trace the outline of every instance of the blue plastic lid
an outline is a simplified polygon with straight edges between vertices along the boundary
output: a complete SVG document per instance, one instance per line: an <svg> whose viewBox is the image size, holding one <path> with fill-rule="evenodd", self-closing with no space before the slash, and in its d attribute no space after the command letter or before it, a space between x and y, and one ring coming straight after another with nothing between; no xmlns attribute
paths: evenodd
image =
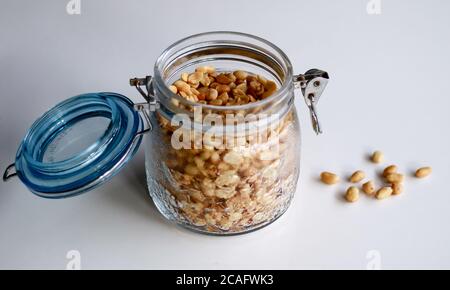
<svg viewBox="0 0 450 290"><path fill-rule="evenodd" d="M113 93L91 93L73 97L59 104L47 112L32 125L22 142L17 152L15 164L17 174L20 179L33 193L46 198L62 198L76 195L87 191L102 184L117 173L132 157L140 144L142 138L140 133L143 129L143 123L139 114L134 108L133 102L124 96Z"/></svg>

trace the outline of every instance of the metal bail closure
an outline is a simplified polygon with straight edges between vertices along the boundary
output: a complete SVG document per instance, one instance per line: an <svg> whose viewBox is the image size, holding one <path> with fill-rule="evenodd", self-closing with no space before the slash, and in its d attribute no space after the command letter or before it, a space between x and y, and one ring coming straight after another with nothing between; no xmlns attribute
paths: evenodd
<svg viewBox="0 0 450 290"><path fill-rule="evenodd" d="M129 80L130 86L134 86L142 96L147 102L143 103L136 103L134 106L135 110L142 115L147 124L147 128L139 132L138 132L137 136L148 132L152 130L152 124L151 126L150 116L148 112L153 112L160 108L159 102L157 102L154 96L153 90L152 77L147 75L145 78L133 78ZM141 88L141 87L145 87L145 91Z"/></svg>
<svg viewBox="0 0 450 290"><path fill-rule="evenodd" d="M152 131L153 127L152 129L151 119L150 116L148 112L149 111L151 106L150 104L145 102L146 103L136 103L134 104L134 108L137 112L143 116L143 119L147 125L147 127L136 133L135 139L142 135L148 132Z"/></svg>
<svg viewBox="0 0 450 290"><path fill-rule="evenodd" d="M15 163L11 164L6 168L4 173L3 176L3 181L5 182L9 180L11 178L15 176L17 176L17 172L15 170ZM13 171L14 169L14 173Z"/></svg>
<svg viewBox="0 0 450 290"><path fill-rule="evenodd" d="M134 78L130 79L130 86L134 86L146 101L147 101L148 105L147 109L150 111L154 111L159 108L159 102L157 102L154 96L153 89L153 85L152 78L151 76L147 76L144 78ZM145 87L145 91L141 88L141 87ZM139 105L136 109L140 109Z"/></svg>
<svg viewBox="0 0 450 290"><path fill-rule="evenodd" d="M293 80L295 88L301 88L305 101L310 111L312 123L313 128L317 135L322 133L322 131L317 112L317 103L324 90L328 83L329 77L327 72L317 69L312 69L303 74L295 75Z"/></svg>

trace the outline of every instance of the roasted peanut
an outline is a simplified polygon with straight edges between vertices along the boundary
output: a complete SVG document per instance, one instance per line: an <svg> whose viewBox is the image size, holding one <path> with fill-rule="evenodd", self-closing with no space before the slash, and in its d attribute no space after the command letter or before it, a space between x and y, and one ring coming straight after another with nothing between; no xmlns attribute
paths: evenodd
<svg viewBox="0 0 450 290"><path fill-rule="evenodd" d="M205 196L203 195L201 191L193 189L191 189L190 191L189 189L189 194L192 199L196 202L203 202L205 200Z"/></svg>
<svg viewBox="0 0 450 290"><path fill-rule="evenodd" d="M204 78L204 74L200 72L196 72L191 74L188 76L187 82L191 84L197 84Z"/></svg>
<svg viewBox="0 0 450 290"><path fill-rule="evenodd" d="M213 101L217 99L218 95L218 91L215 89L209 89L208 95L206 96L206 100L211 101Z"/></svg>
<svg viewBox="0 0 450 290"><path fill-rule="evenodd" d="M217 86L221 85L217 82L213 81L209 86L209 88L214 89L218 88L217 87Z"/></svg>
<svg viewBox="0 0 450 290"><path fill-rule="evenodd" d="M424 167L417 169L417 171L415 173L415 177L420 178L424 178L430 175L432 171L432 168L430 167Z"/></svg>
<svg viewBox="0 0 450 290"><path fill-rule="evenodd" d="M385 199L391 196L393 192L393 189L390 187L384 187L380 189L379 189L376 194L376 198L379 200Z"/></svg>
<svg viewBox="0 0 450 290"><path fill-rule="evenodd" d="M210 159L212 163L216 164L217 163L220 161L220 156L217 152L213 152L211 155Z"/></svg>
<svg viewBox="0 0 450 290"><path fill-rule="evenodd" d="M222 103L227 103L229 99L229 96L227 92L225 92L221 93L218 97L218 99L222 101Z"/></svg>
<svg viewBox="0 0 450 290"><path fill-rule="evenodd" d="M276 91L277 87L276 83L273 81L268 80L264 85L266 91L274 93L272 92Z"/></svg>
<svg viewBox="0 0 450 290"><path fill-rule="evenodd" d="M200 94L200 92L196 89L192 87L191 88L191 93L196 96L198 97Z"/></svg>
<svg viewBox="0 0 450 290"><path fill-rule="evenodd" d="M212 84L213 79L208 76L204 75L206 76L202 76L204 77L200 79L200 83L203 87L207 87L210 86L211 82Z"/></svg>
<svg viewBox="0 0 450 290"><path fill-rule="evenodd" d="M231 89L230 88L228 85L219 85L216 87L216 91L217 90L219 94L226 93L230 92Z"/></svg>
<svg viewBox="0 0 450 290"><path fill-rule="evenodd" d="M247 90L247 85L246 83L242 83L238 85L235 88L236 92L239 92L241 94L246 94Z"/></svg>
<svg viewBox="0 0 450 290"><path fill-rule="evenodd" d="M175 82L174 85L178 90L187 94L190 94L191 92L191 87L185 82L181 80L179 80Z"/></svg>
<svg viewBox="0 0 450 290"><path fill-rule="evenodd" d="M391 173L386 176L386 181L390 183L402 183L404 179L404 175L403 175L399 173Z"/></svg>
<svg viewBox="0 0 450 290"><path fill-rule="evenodd" d="M173 85L169 86L169 88L172 92L176 94L178 91L177 87Z"/></svg>
<svg viewBox="0 0 450 290"><path fill-rule="evenodd" d="M320 176L322 182L326 184L331 185L338 183L340 179L339 178L336 174L329 172L322 172Z"/></svg>
<svg viewBox="0 0 450 290"><path fill-rule="evenodd" d="M216 81L221 84L227 85L235 81L236 79L236 77L232 74L226 74L222 73L217 76Z"/></svg>
<svg viewBox="0 0 450 290"><path fill-rule="evenodd" d="M395 165L391 165L387 167L386 167L383 172L382 176L386 178L389 174L396 173L397 171L397 166Z"/></svg>
<svg viewBox="0 0 450 290"><path fill-rule="evenodd" d="M217 106L221 106L223 103L224 102L220 99L215 99L211 101L210 100L209 104Z"/></svg>
<svg viewBox="0 0 450 290"><path fill-rule="evenodd" d="M250 93L256 96L257 95L262 95L264 92L264 86L259 82L255 80L253 82L252 80L249 84L248 91L249 89Z"/></svg>
<svg viewBox="0 0 450 290"><path fill-rule="evenodd" d="M204 165L205 165L205 161L200 157L199 156L195 156L194 158L194 162L196 165L198 169L203 169Z"/></svg>
<svg viewBox="0 0 450 290"><path fill-rule="evenodd" d="M357 187L353 186L352 186L347 189L345 197L348 202L355 202L359 200L359 189Z"/></svg>
<svg viewBox="0 0 450 290"><path fill-rule="evenodd" d="M227 187L223 187L225 188L219 188L215 190L215 193L218 198L227 199L231 198L232 197L237 193L235 189L236 188Z"/></svg>
<svg viewBox="0 0 450 290"><path fill-rule="evenodd" d="M353 183L357 183L364 179L365 177L365 173L363 171L359 170L355 172L350 176L349 181Z"/></svg>
<svg viewBox="0 0 450 290"><path fill-rule="evenodd" d="M185 82L189 81L188 80L188 73L182 73L180 79L184 81Z"/></svg>
<svg viewBox="0 0 450 290"><path fill-rule="evenodd" d="M231 151L226 154L225 154L223 158L224 162L225 162L232 165L236 166L240 165L243 161L243 159L242 157L239 153L234 151Z"/></svg>
<svg viewBox="0 0 450 290"><path fill-rule="evenodd" d="M391 186L392 190L392 194L394 195L398 195L402 193L403 191L403 184L401 183L393 183Z"/></svg>
<svg viewBox="0 0 450 290"><path fill-rule="evenodd" d="M220 176L216 178L215 183L217 187L223 187L236 185L240 180L240 177L232 170L228 170L224 172L220 175Z"/></svg>
<svg viewBox="0 0 450 290"><path fill-rule="evenodd" d="M185 173L190 174L188 175L194 176L200 173L198 169L195 165L191 164L188 164L185 168Z"/></svg>
<svg viewBox="0 0 450 290"><path fill-rule="evenodd" d="M380 163L384 161L384 154L380 151L375 151L372 156L371 159L374 163Z"/></svg>
<svg viewBox="0 0 450 290"><path fill-rule="evenodd" d="M210 74L215 72L215 68L210 66L203 66L196 68L195 72L206 73L210 73Z"/></svg>
<svg viewBox="0 0 450 290"><path fill-rule="evenodd" d="M212 151L210 150L205 150L201 152L200 157L201 159L206 161L207 160L211 157L212 153Z"/></svg>
<svg viewBox="0 0 450 290"><path fill-rule="evenodd" d="M375 192L375 185L373 181L367 181L369 182L364 183L362 187L362 189L367 195L372 196Z"/></svg>
<svg viewBox="0 0 450 290"><path fill-rule="evenodd" d="M238 71L240 70L236 71L233 73L237 79L241 80L245 80L247 78L248 74L248 73L244 71Z"/></svg>

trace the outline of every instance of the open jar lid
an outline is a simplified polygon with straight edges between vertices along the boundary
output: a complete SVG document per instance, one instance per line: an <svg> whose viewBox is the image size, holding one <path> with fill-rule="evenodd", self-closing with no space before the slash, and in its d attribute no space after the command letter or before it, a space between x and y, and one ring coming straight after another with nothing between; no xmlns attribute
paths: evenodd
<svg viewBox="0 0 450 290"><path fill-rule="evenodd" d="M117 173L132 157L140 144L144 130L143 121L139 113L134 107L134 103L126 97L115 93L90 93L73 97L60 103L41 116L31 127L22 141L16 155L15 164L10 166L3 177L4 180L16 174L26 186L37 195L48 198L62 198L76 195L87 191L104 183ZM16 173L10 173L15 166Z"/></svg>

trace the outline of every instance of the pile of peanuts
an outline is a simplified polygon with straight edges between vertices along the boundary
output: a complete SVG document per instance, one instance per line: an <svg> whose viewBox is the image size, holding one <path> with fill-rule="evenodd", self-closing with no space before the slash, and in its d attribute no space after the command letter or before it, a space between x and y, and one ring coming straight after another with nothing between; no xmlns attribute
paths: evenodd
<svg viewBox="0 0 450 290"><path fill-rule="evenodd" d="M182 73L180 79L176 81L169 87L172 92L179 95L188 100L195 103L219 106L223 106L242 105L258 101L266 98L270 96L277 90L277 86L275 82L267 79L260 75L253 75L241 70L230 72L217 73L214 67L206 66L196 68L195 72L190 74L186 73ZM179 102L174 99L175 106L180 106Z"/></svg>
<svg viewBox="0 0 450 290"><path fill-rule="evenodd" d="M362 184L361 188L364 193L368 196L374 197L379 200L385 199L393 195L400 195L403 191L404 174L398 172L398 167L395 165L389 165L384 170L381 177L384 184L382 187L377 190L374 181L370 180ZM337 184L340 180L339 176L330 172L322 172L320 177L322 182L329 185ZM359 188L355 186L350 186L345 193L345 199L349 202L355 202L359 200ZM363 171L357 170L349 177L348 181L355 184L359 183L365 179L366 175ZM432 167L424 167L417 169L414 175L417 178L424 178L430 175L432 171ZM384 154L380 151L375 151L371 157L371 162L378 164L382 163L384 160Z"/></svg>
<svg viewBox="0 0 450 290"><path fill-rule="evenodd" d="M247 146L239 146L222 148L204 143L202 149L174 149L170 143L171 136L176 128L171 125L169 120L157 113L156 117L159 124L160 144L159 148L162 159L163 176L158 180L169 197L170 211L185 222L203 231L220 233L227 232L242 232L270 222L282 214L287 208L294 194L298 176L297 151L296 153L297 136L294 131L294 111L290 111L271 130L267 141L249 145L248 141L255 136L247 135L243 136ZM175 93L193 102L223 106L250 103L266 98L276 91L275 82L241 71L216 73L213 67L200 67L192 74L185 73L169 88ZM277 149L275 151L271 139L277 135Z"/></svg>

